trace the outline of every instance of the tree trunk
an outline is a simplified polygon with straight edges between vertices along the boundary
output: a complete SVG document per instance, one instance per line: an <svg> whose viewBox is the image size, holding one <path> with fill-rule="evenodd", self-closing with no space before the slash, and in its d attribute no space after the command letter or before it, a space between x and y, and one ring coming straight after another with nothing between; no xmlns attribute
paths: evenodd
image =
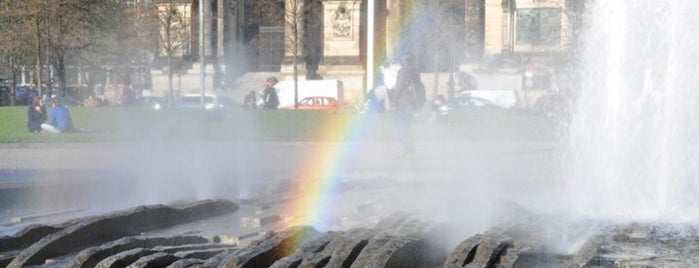
<svg viewBox="0 0 699 268"><path fill-rule="evenodd" d="M168 55L168 85L169 93L168 102L168 106L171 107L173 106L173 99L174 95L173 82L174 69L173 68L173 57L170 52Z"/></svg>

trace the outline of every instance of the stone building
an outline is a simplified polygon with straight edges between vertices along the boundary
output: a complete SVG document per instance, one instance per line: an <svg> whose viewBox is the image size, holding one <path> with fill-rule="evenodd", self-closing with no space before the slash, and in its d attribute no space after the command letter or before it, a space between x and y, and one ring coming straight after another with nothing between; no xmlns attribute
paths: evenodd
<svg viewBox="0 0 699 268"><path fill-rule="evenodd" d="M573 28L577 14L581 13L584 0L465 0L443 1L415 0L284 0L282 23L266 24L259 12L255 12L253 0L204 0L205 27L204 36L205 55L214 77L221 77L221 83L231 85L230 80L250 72L266 71L277 72L287 80L293 75L293 55L297 53L297 64L300 79L341 79L347 91L358 92L365 90L367 69L376 69L384 62L393 60L410 51L419 57L424 72L452 73L468 66L523 67L523 61L564 56L569 52L574 41ZM192 17L191 55L196 64L199 58L198 20ZM199 0L149 0L153 3L177 2L190 9L191 17L199 14ZM372 51L373 68L367 68L368 51ZM369 39L374 40L372 49L366 45ZM293 38L294 28L296 24L297 39ZM289 16L296 9L299 16ZM374 4L374 8L366 8L369 3ZM375 26L369 30L370 21Z"/></svg>

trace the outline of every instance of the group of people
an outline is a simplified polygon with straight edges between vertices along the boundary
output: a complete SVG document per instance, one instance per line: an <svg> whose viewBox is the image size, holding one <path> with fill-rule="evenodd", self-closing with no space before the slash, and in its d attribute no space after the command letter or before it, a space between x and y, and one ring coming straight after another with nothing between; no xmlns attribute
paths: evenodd
<svg viewBox="0 0 699 268"><path fill-rule="evenodd" d="M73 123L69 112L67 108L61 104L59 99L55 98L51 100L51 105L52 107L48 115L40 96L36 96L28 108L28 119L27 126L29 131L33 133L44 131L52 133L59 133L73 131Z"/></svg>
<svg viewBox="0 0 699 268"><path fill-rule="evenodd" d="M107 106L110 104L107 100L104 95L99 95L96 97L92 96L94 95L90 95L84 100L83 105L86 107L96 107Z"/></svg>
<svg viewBox="0 0 699 268"><path fill-rule="evenodd" d="M262 100L258 103L255 91L250 91L246 96L244 100L244 106L249 109L255 109L259 108L267 110L273 110L277 109L280 103L278 95L274 86L278 83L278 79L273 76L266 79L264 87L261 93Z"/></svg>

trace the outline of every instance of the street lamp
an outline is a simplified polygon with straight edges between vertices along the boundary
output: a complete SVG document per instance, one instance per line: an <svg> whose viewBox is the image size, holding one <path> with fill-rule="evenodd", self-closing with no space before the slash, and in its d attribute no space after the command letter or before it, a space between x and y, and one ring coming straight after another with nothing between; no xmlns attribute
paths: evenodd
<svg viewBox="0 0 699 268"><path fill-rule="evenodd" d="M200 73L199 82L201 93L200 104L202 108L205 108L205 58L204 29L205 31L204 22L205 22L204 15L204 8L205 0L199 0L199 47L200 69Z"/></svg>

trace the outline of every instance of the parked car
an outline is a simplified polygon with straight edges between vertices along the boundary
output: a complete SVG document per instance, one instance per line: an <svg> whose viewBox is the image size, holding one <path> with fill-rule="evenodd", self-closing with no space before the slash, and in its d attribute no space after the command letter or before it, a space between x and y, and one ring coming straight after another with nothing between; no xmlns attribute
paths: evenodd
<svg viewBox="0 0 699 268"><path fill-rule="evenodd" d="M139 106L144 106L151 107L156 110L160 110L164 106L168 105L166 99L160 97L152 96L142 96L136 98L134 105Z"/></svg>
<svg viewBox="0 0 699 268"><path fill-rule="evenodd" d="M21 86L20 86L15 88L15 104L18 105L29 105L34 97L38 95L38 93L33 87Z"/></svg>
<svg viewBox="0 0 699 268"><path fill-rule="evenodd" d="M324 97L317 96L313 97L308 97L301 99L298 103L298 110L314 110L325 109L336 110L338 107L338 102L335 98L329 97ZM295 106L286 106L284 107L280 107L280 109L295 109Z"/></svg>
<svg viewBox="0 0 699 268"><path fill-rule="evenodd" d="M180 97L177 103L177 107L182 108L201 108L201 94L185 94ZM219 102L219 98L215 95L211 94L206 94L204 97L204 107L206 110L210 110L224 108L223 104Z"/></svg>
<svg viewBox="0 0 699 268"><path fill-rule="evenodd" d="M478 97L468 96L462 96L449 100L446 105L448 110L461 110L484 109L505 109L504 107L497 105L490 101L486 99Z"/></svg>

